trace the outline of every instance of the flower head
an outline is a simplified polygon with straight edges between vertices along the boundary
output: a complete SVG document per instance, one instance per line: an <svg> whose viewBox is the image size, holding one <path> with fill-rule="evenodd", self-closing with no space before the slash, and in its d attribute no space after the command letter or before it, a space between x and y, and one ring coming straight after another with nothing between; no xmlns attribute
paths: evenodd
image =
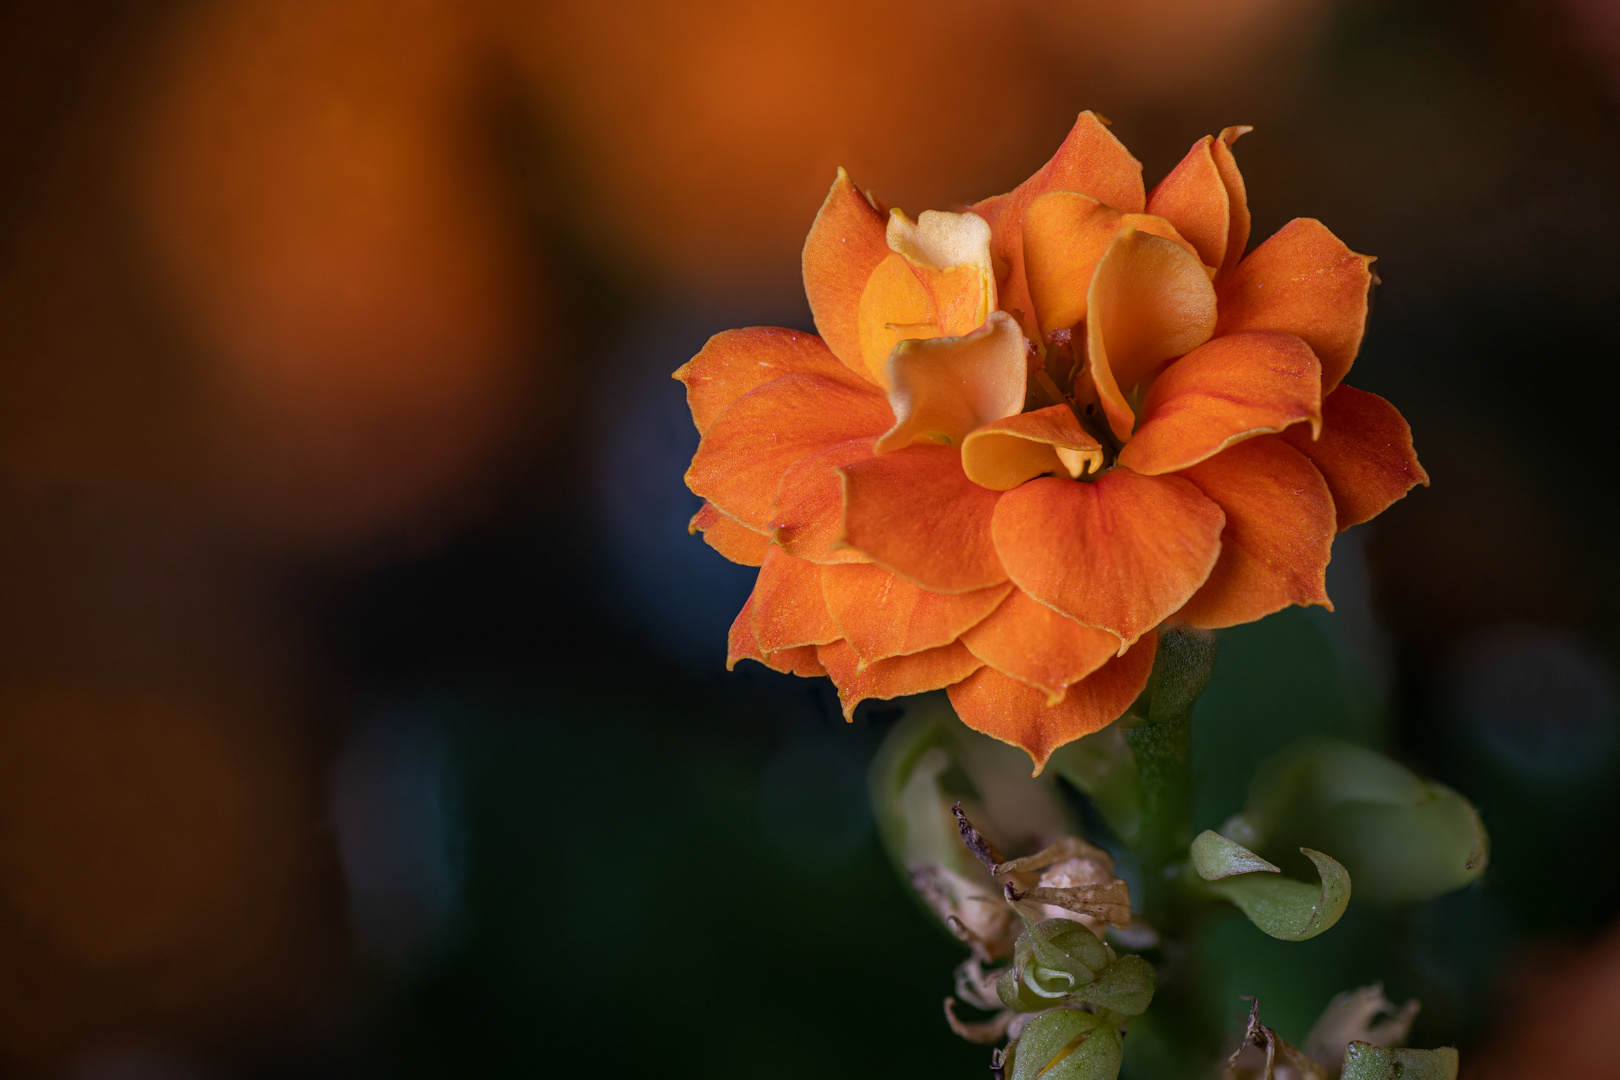
<svg viewBox="0 0 1620 1080"><path fill-rule="evenodd" d="M804 245L804 283L820 336L769 327L722 332L679 372L702 440L686 481L706 502L691 526L726 557L761 568L757 585L730 632L730 663L746 657L802 676L830 676L845 706L945 687L967 725L1026 749L1040 769L1054 748L1113 722L1145 687L1163 622L1213 629L1248 622L1293 604L1330 606L1323 580L1335 533L1378 514L1425 477L1403 417L1382 398L1341 385L1361 344L1372 263L1312 219L1296 219L1248 254L1247 195L1230 146L1246 127L1203 138L1150 194L1137 163L1095 115L1086 112L1049 163L1016 189L961 212L887 213L840 171Z"/></svg>

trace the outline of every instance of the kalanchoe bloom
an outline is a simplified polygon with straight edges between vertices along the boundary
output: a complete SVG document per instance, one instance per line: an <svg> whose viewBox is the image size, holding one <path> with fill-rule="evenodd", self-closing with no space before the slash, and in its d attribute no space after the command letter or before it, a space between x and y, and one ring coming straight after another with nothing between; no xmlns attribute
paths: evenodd
<svg viewBox="0 0 1620 1080"><path fill-rule="evenodd" d="M1039 770L1054 748L1114 721L1145 687L1163 622L1213 629L1248 622L1292 604L1330 606L1323 582L1334 533L1375 516L1425 478L1403 417L1383 399L1341 384L1360 346L1372 277L1369 264L1315 220L1297 219L1245 256L1249 227L1245 188L1230 147L1245 128L1202 139L1150 195L1137 162L1092 113L1083 114L1053 159L1018 188L959 213L888 214L840 172L806 240L803 277L819 336L767 327L718 334L679 372L702 440L686 481L706 501L691 526L726 557L761 568L756 588L730 632L730 663L749 657L786 673L831 677L845 706L945 687L966 724L1028 750Z"/></svg>

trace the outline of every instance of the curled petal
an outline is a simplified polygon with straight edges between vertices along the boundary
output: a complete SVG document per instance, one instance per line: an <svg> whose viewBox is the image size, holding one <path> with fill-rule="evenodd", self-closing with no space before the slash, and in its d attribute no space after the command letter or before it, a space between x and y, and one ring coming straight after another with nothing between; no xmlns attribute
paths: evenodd
<svg viewBox="0 0 1620 1080"><path fill-rule="evenodd" d="M861 356L858 326L859 303L871 274L889 254L884 217L855 187L841 167L811 228L803 250L802 264L805 289L817 330L838 359L854 372L867 374Z"/></svg>
<svg viewBox="0 0 1620 1080"><path fill-rule="evenodd" d="M958 451L949 447L913 446L843 467L844 542L906 580L934 592L957 594L995 586L1007 580L991 536L990 520L1001 495L972 483L963 473Z"/></svg>
<svg viewBox="0 0 1620 1080"><path fill-rule="evenodd" d="M996 548L1011 580L1035 599L1085 625L1113 632L1127 646L1183 606L1205 581L1220 551L1224 513L1192 484L1176 476L1148 477L1117 467L1092 484L1054 478L1039 478L1001 496L991 525Z"/></svg>
<svg viewBox="0 0 1620 1080"><path fill-rule="evenodd" d="M1092 674L1069 687L1061 702L1049 706L1044 692L1014 680L991 667L982 668L966 680L949 688L949 697L960 719L973 729L1025 750L1032 759L1038 776L1053 751L1067 743L1105 727L1124 714L1146 686L1156 653L1157 637L1150 633L1123 655L1111 660Z"/></svg>
<svg viewBox="0 0 1620 1080"><path fill-rule="evenodd" d="M1127 214L1087 196L1069 191L1052 191L1034 200L1024 215L1023 236L1026 275L1029 293L1042 334L1078 325L1087 315L1087 294L1096 266L1118 233L1127 226L1175 242L1197 258L1199 252L1180 235L1173 223L1152 214Z"/></svg>
<svg viewBox="0 0 1620 1080"><path fill-rule="evenodd" d="M968 433L981 425L1017 414L1022 409L1026 392L1027 367L1024 338L1016 322L1004 312L992 312L983 327L965 336L902 341L888 359L890 405L896 419L895 425L877 441L874 452L882 455L919 441L959 447Z"/></svg>
<svg viewBox="0 0 1620 1080"><path fill-rule="evenodd" d="M1130 438L1136 418L1127 398L1140 382L1152 375L1164 361L1184 355L1210 338L1216 324L1216 296L1200 260L1175 242L1128 227L1120 232L1098 264L1088 292L1087 351L1089 372L1112 430L1122 442Z"/></svg>
<svg viewBox="0 0 1620 1080"><path fill-rule="evenodd" d="M1034 311L1025 282L1023 224L1026 210L1035 199L1049 191L1079 192L1125 213L1140 213L1145 203L1140 164L1111 133L1096 114L1086 110L1080 116L1058 151L1044 166L1012 192L985 200L972 208L992 226L991 253L1006 270L999 306L1016 313L1026 327L1035 332Z"/></svg>
<svg viewBox="0 0 1620 1080"><path fill-rule="evenodd" d="M1165 218L1193 245L1202 263L1219 271L1228 271L1240 258L1248 237L1249 221L1244 184L1229 147L1248 127L1226 128L1218 139L1206 136L1198 141L1180 163L1148 196L1147 212Z"/></svg>
<svg viewBox="0 0 1620 1080"><path fill-rule="evenodd" d="M865 665L894 656L907 655L949 644L996 609L1013 586L1008 583L958 595L932 593L902 579L880 567L868 564L824 567L820 578L823 596L834 623Z"/></svg>
<svg viewBox="0 0 1620 1080"><path fill-rule="evenodd" d="M984 662L1010 678L1045 692L1049 706L1061 700L1068 686L1090 675L1119 652L1120 640L1108 631L1084 626L1014 589L993 613L962 634L963 644Z"/></svg>
<svg viewBox="0 0 1620 1080"><path fill-rule="evenodd" d="M962 443L962 469L968 478L985 489L1008 491L1037 476L1049 473L1074 478L1102 469L1104 452L1099 442L1082 428L1070 406L1057 404L1044 409L1018 414L984 425L969 433Z"/></svg>
<svg viewBox="0 0 1620 1080"><path fill-rule="evenodd" d="M897 210L892 212L886 238L893 252L874 269L860 298L858 321L862 364L872 379L886 389L890 387L889 358L896 346L907 340L965 336L982 325L997 303L989 250L990 228L978 215L926 211L915 224Z"/></svg>
<svg viewBox="0 0 1620 1080"><path fill-rule="evenodd" d="M688 404L698 433L703 434L734 399L768 382L789 374L816 375L866 390L877 389L843 365L816 335L774 327L753 327L714 334L694 358L675 372L672 376L685 384Z"/></svg>
<svg viewBox="0 0 1620 1080"><path fill-rule="evenodd" d="M1353 252L1317 220L1296 218L1248 255L1220 288L1220 317L1216 332L1223 335L1243 330L1275 330L1293 334L1305 340L1321 362L1323 393L1332 392L1349 370L1361 344L1368 312L1368 294L1372 283L1371 258Z"/></svg>
<svg viewBox="0 0 1620 1080"><path fill-rule="evenodd" d="M794 557L821 564L864 562L864 557L849 547L839 545L843 532L843 482L838 470L845 465L872 457L873 438L867 437L834 444L804 455L784 472L776 494L770 526L772 540Z"/></svg>
<svg viewBox="0 0 1620 1080"><path fill-rule="evenodd" d="M711 504L706 502L689 522L689 534L702 531L706 542L727 559L745 565L760 566L770 542L770 538L747 527L721 513Z"/></svg>
<svg viewBox="0 0 1620 1080"><path fill-rule="evenodd" d="M767 552L752 594L751 624L759 650L766 653L808 645L818 645L837 640L840 635L827 610L820 583L820 566L788 556L781 548L772 547Z"/></svg>
<svg viewBox="0 0 1620 1080"><path fill-rule="evenodd" d="M1320 363L1302 339L1279 332L1252 331L1217 337L1170 365L1154 380L1144 401L1141 422L1119 456L1119 462L1140 473L1154 475L1181 470L1253 435L1279 431L1306 420L1314 432L1321 429Z"/></svg>
<svg viewBox="0 0 1620 1080"><path fill-rule="evenodd" d="M887 401L878 392L856 389L846 383L814 375L795 374L776 379L740 396L716 419L704 435L685 478L689 488L747 526L766 532L772 515L771 507L783 475L792 464L808 453L834 443L879 435L894 423Z"/></svg>
<svg viewBox="0 0 1620 1080"><path fill-rule="evenodd" d="M1320 438L1312 442L1302 429L1285 433L1284 440L1311 460L1324 477L1334 500L1338 530L1370 520L1401 498L1416 484L1428 485L1430 479L1415 455L1409 425L1394 406L1379 396L1341 385L1323 402L1323 426Z"/></svg>
<svg viewBox="0 0 1620 1080"><path fill-rule="evenodd" d="M1243 442L1179 474L1189 479L1226 513L1220 556L1206 583L1177 615L1180 620L1210 630L1253 621L1293 604L1332 607L1324 587L1335 528L1334 507L1327 485L1312 463L1277 436L1263 436Z"/></svg>
<svg viewBox="0 0 1620 1080"><path fill-rule="evenodd" d="M965 678L983 665L959 642L909 655L893 657L862 666L858 655L847 642L838 641L817 648L818 658L837 688L845 719L852 719L854 710L861 701L871 698L885 700L944 688Z"/></svg>
<svg viewBox="0 0 1620 1080"><path fill-rule="evenodd" d="M1217 268L1217 283L1223 282L1233 271L1244 256L1251 229L1251 216L1247 204L1246 186L1231 150L1237 139L1252 130L1249 125L1225 127L1211 148L1212 155L1227 191L1230 209L1230 221L1227 245L1223 262Z"/></svg>

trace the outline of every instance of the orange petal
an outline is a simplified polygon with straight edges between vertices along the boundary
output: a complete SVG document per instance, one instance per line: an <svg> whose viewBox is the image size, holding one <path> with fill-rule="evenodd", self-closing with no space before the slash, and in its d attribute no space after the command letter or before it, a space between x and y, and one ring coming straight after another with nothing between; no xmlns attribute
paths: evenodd
<svg viewBox="0 0 1620 1080"><path fill-rule="evenodd" d="M1223 282L1232 272L1244 256L1251 228L1251 218L1247 203L1246 186L1230 148L1237 139L1252 130L1249 125L1225 127L1211 147L1212 155L1228 195L1230 218L1227 243L1223 262L1218 264L1216 282Z"/></svg>
<svg viewBox="0 0 1620 1080"><path fill-rule="evenodd" d="M773 505L771 539L794 557L821 564L864 562L865 557L847 546L838 546L843 534L843 482L838 470L843 466L872 457L873 438L862 438L835 444L807 454L794 463L783 475Z"/></svg>
<svg viewBox="0 0 1620 1080"><path fill-rule="evenodd" d="M1322 363L1324 395L1332 391L1349 370L1361 343L1368 312L1368 293L1372 282L1371 257L1355 254L1317 220L1301 218L1290 222L1241 261L1220 289L1220 317L1216 332L1222 335L1242 330L1279 330L1305 339Z"/></svg>
<svg viewBox="0 0 1620 1080"><path fill-rule="evenodd" d="M1166 368L1153 382L1143 404L1142 421L1117 460L1137 472L1152 475L1181 470L1253 435L1280 431L1300 421L1309 421L1313 430L1321 429L1320 364L1305 342L1292 335L1268 331L1251 331L1214 338Z"/></svg>
<svg viewBox="0 0 1620 1080"><path fill-rule="evenodd" d="M723 514L710 503L706 502L689 523L689 534L702 531L706 542L725 557L742 565L759 566L770 543L769 537L750 529Z"/></svg>
<svg viewBox="0 0 1620 1080"><path fill-rule="evenodd" d="M1049 191L1071 191L1087 195L1124 213L1141 213L1145 203L1140 164L1108 130L1094 112L1082 112L1061 147L1044 166L1012 192L985 200L972 208L992 226L991 254L1007 267L999 307L1016 313L1032 334L1037 331L1025 276L1022 228L1025 212L1034 200Z"/></svg>
<svg viewBox="0 0 1620 1080"><path fill-rule="evenodd" d="M1110 632L1082 625L1014 589L993 613L961 635L963 644L981 660L1010 678L1045 692L1048 704L1055 704L1064 696L1065 688L1091 674L1119 652L1120 640Z"/></svg>
<svg viewBox="0 0 1620 1080"><path fill-rule="evenodd" d="M880 565L930 591L955 595L985 588L1007 581L991 537L990 521L1000 494L973 484L962 472L958 450L948 447L913 446L843 467L844 541Z"/></svg>
<svg viewBox="0 0 1620 1080"><path fill-rule="evenodd" d="M1078 325L1087 315L1087 292L1097 265L1119 231L1126 226L1173 241L1197 257L1196 248L1181 237L1173 223L1151 214L1126 214L1082 194L1056 190L1036 198L1024 215L1023 239L1027 285L1042 335Z"/></svg>
<svg viewBox="0 0 1620 1080"><path fill-rule="evenodd" d="M1291 605L1321 605L1331 610L1324 579L1335 531L1334 505L1326 483L1311 462L1276 436L1262 436L1244 442L1182 472L1227 514L1219 558L1208 579L1176 617L1201 628L1220 628L1253 621Z"/></svg>
<svg viewBox="0 0 1620 1080"><path fill-rule="evenodd" d="M1206 136L1194 144L1186 156L1151 192L1147 201L1148 212L1168 219L1185 238L1193 244L1202 262L1209 266L1220 268L1225 260L1230 230L1231 204L1227 189L1212 152L1213 137Z"/></svg>
<svg viewBox="0 0 1620 1080"><path fill-rule="evenodd" d="M846 719L852 719L855 707L868 697L883 700L940 689L961 681L983 665L959 642L909 655L892 657L862 667L857 654L847 642L839 641L817 648L818 657L837 689Z"/></svg>
<svg viewBox="0 0 1620 1080"><path fill-rule="evenodd" d="M1007 491L1034 477L1049 473L1073 478L1102 469L1103 453L1100 443L1082 428L1069 405L1057 405L988 423L969 433L962 443L962 464L965 475L973 482L990 490Z"/></svg>
<svg viewBox="0 0 1620 1080"><path fill-rule="evenodd" d="M1019 413L1026 397L1027 369L1025 339L1017 323L1006 312L992 312L983 327L965 336L899 342L888 361L890 405L897 423L875 443L874 453L884 454L917 442L959 446L968 434L981 425Z"/></svg>
<svg viewBox="0 0 1620 1080"><path fill-rule="evenodd" d="M743 394L777 378L791 374L817 375L864 389L876 389L844 366L817 336L775 327L756 327L722 332L710 338L701 351L672 375L685 384L688 404L698 431L703 434L731 402Z"/></svg>
<svg viewBox="0 0 1620 1080"><path fill-rule="evenodd" d="M897 210L891 214L887 235L893 253L876 266L860 298L858 320L862 363L870 378L887 389L890 385L889 357L902 341L968 334L982 325L997 301L989 251L989 227L978 215L926 211L915 224Z"/></svg>
<svg viewBox="0 0 1620 1080"><path fill-rule="evenodd" d="M778 650L763 657L760 661L772 669L785 674L791 674L806 678L822 677L827 674L818 657L819 646L807 646Z"/></svg>
<svg viewBox="0 0 1620 1080"><path fill-rule="evenodd" d="M1283 439L1310 459L1324 477L1334 500L1338 530L1372 519L1402 497L1417 484L1428 485L1429 477L1418 461L1412 442L1410 427L1395 407L1379 396L1342 385L1323 402L1323 429L1319 439L1312 442L1302 428L1286 433Z"/></svg>
<svg viewBox="0 0 1620 1080"><path fill-rule="evenodd" d="M865 664L947 645L996 609L1013 586L1008 583L964 594L949 595L930 592L899 578L883 568L871 565L826 566L821 573L822 594L835 624Z"/></svg>
<svg viewBox="0 0 1620 1080"><path fill-rule="evenodd" d="M752 627L752 619L754 608L754 597L752 592L729 629L728 644L727 671L732 670L740 659L751 659L764 664L766 660L760 649Z"/></svg>
<svg viewBox="0 0 1620 1080"><path fill-rule="evenodd" d="M1157 634L1148 634L1133 648L1070 687L1060 703L1048 706L1044 692L1014 680L987 666L948 690L955 711L967 726L1027 751L1034 764L1034 775L1039 775L1054 749L1103 728L1124 714L1147 685L1156 653Z"/></svg>
<svg viewBox="0 0 1620 1080"><path fill-rule="evenodd" d="M988 224L976 214L923 211L915 224L900 210L892 210L887 227L887 240L891 249L905 257L919 273L919 278L932 295L939 331L946 336L962 336L979 327L996 307L995 281L989 246L991 234Z"/></svg>
<svg viewBox="0 0 1620 1080"><path fill-rule="evenodd" d="M887 245L885 218L855 187L841 167L805 241L802 259L804 286L817 329L833 353L853 371L866 374L861 358L858 317L860 299L874 269L892 253Z"/></svg>
<svg viewBox="0 0 1620 1080"><path fill-rule="evenodd" d="M1092 484L1054 478L1039 478L1001 496L991 524L996 548L1011 580L1035 599L1086 625L1111 631L1129 645L1181 607L1205 581L1221 549L1222 511L1192 484L1176 476L1146 477L1117 466Z"/></svg>
<svg viewBox="0 0 1620 1080"><path fill-rule="evenodd" d="M785 471L803 455L828 445L862 437L873 437L892 427L893 417L886 400L876 390L866 391L817 375L790 375L772 381L739 397L717 418L704 435L685 478L689 488L747 526L764 532L769 528L772 504Z"/></svg>
<svg viewBox="0 0 1620 1080"><path fill-rule="evenodd" d="M1198 257L1172 241L1128 227L1122 229L1098 264L1088 292L1087 339L1088 370L1111 427L1122 442L1130 438L1136 417L1126 397L1165 361L1188 353L1209 338L1216 324L1216 294Z"/></svg>
<svg viewBox="0 0 1620 1080"><path fill-rule="evenodd" d="M790 556L773 546L767 552L752 594L753 609L751 623L759 649L765 653L808 645L818 645L836 640L840 635L829 614L821 591L819 566Z"/></svg>

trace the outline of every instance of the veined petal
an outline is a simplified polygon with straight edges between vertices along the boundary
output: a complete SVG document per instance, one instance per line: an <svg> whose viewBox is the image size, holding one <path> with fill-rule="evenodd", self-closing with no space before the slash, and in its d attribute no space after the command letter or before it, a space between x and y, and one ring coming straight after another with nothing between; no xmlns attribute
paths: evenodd
<svg viewBox="0 0 1620 1080"><path fill-rule="evenodd" d="M805 455L788 468L781 479L773 505L770 539L794 557L821 564L862 563L866 558L853 549L839 544L843 534L843 481L838 470L845 465L872 457L873 439L869 437L833 444Z"/></svg>
<svg viewBox="0 0 1620 1080"><path fill-rule="evenodd" d="M714 334L695 357L673 373L674 378L685 383L688 403L696 427L701 435L734 399L782 376L793 374L817 375L864 390L878 389L842 364L817 336L775 327L753 327Z"/></svg>
<svg viewBox="0 0 1620 1080"><path fill-rule="evenodd" d="M1284 440L1311 460L1324 477L1336 508L1337 527L1340 531L1377 516L1419 483L1427 487L1430 479L1415 455L1409 425L1395 407L1379 396L1347 386L1339 386L1323 402L1323 426L1320 438L1312 442L1302 429L1285 433Z"/></svg>
<svg viewBox="0 0 1620 1080"><path fill-rule="evenodd" d="M991 518L1001 494L975 485L963 474L958 451L950 447L913 446L843 467L844 542L901 577L935 593L963 594L1007 581L991 537Z"/></svg>
<svg viewBox="0 0 1620 1080"><path fill-rule="evenodd" d="M1253 621L1293 604L1332 607L1324 587L1335 527L1334 506L1326 483L1311 462L1273 434L1245 441L1180 473L1223 509L1226 519L1219 559L1206 582L1177 615L1178 619L1209 630Z"/></svg>
<svg viewBox="0 0 1620 1080"><path fill-rule="evenodd" d="M1172 222L1153 214L1125 213L1085 195L1067 191L1052 191L1034 200L1026 211L1023 225L1024 265L1029 294L1042 335L1076 326L1086 317L1088 290L1097 265L1121 229L1128 227L1178 243L1197 258L1197 250L1180 235Z"/></svg>
<svg viewBox="0 0 1620 1080"><path fill-rule="evenodd" d="M780 650L766 655L761 660L765 665L781 673L794 675L805 678L824 677L828 673L819 661L818 650L820 646L806 646Z"/></svg>
<svg viewBox="0 0 1620 1080"><path fill-rule="evenodd" d="M1027 371L1025 340L1017 323L1004 312L992 312L983 327L965 336L902 341L888 358L889 402L897 422L876 442L875 453L882 455L918 441L959 447L967 434L979 426L1017 414L1022 409L1026 393Z"/></svg>
<svg viewBox="0 0 1620 1080"><path fill-rule="evenodd" d="M806 239L802 259L804 285L817 330L838 359L854 372L867 374L861 355L858 321L859 302L872 273L889 254L884 217L855 187L841 167Z"/></svg>
<svg viewBox="0 0 1620 1080"><path fill-rule="evenodd" d="M1061 701L1067 687L1095 672L1119 652L1121 640L1107 631L1085 626L1034 600L1015 588L990 615L960 635L964 645L980 659L1004 675L1044 692L1048 706Z"/></svg>
<svg viewBox="0 0 1620 1080"><path fill-rule="evenodd" d="M1134 435L1119 454L1119 462L1139 473L1154 475L1181 470L1251 436L1282 430L1301 421L1309 421L1312 430L1321 430L1320 364L1306 343L1293 335L1272 331L1251 331L1216 337L1170 365L1153 382L1143 404L1142 417Z"/></svg>
<svg viewBox="0 0 1620 1080"><path fill-rule="evenodd" d="M689 522L689 534L702 531L704 539L709 545L729 560L745 565L760 566L771 539L726 516L706 501Z"/></svg>
<svg viewBox="0 0 1620 1080"><path fill-rule="evenodd" d="M992 667L983 668L962 682L950 687L948 693L958 716L973 729L1025 750L1034 762L1034 775L1039 775L1050 756L1058 747L1107 726L1126 712L1147 685L1156 653L1157 634L1149 634L1123 655L1109 661L1097 671L1069 687L1061 702L1048 706L1045 692L1009 678Z"/></svg>
<svg viewBox="0 0 1620 1080"><path fill-rule="evenodd" d="M1206 579L1221 549L1222 510L1189 482L1176 476L1146 477L1117 466L1092 484L1054 478L1039 478L1001 496L991 524L995 545L1010 578L1035 599L1085 625L1111 631L1127 646L1182 607Z"/></svg>
<svg viewBox="0 0 1620 1080"><path fill-rule="evenodd" d="M818 658L837 688L846 719L853 719L854 710L860 702L869 698L885 700L944 688L961 681L983 665L959 642L909 655L892 657L863 666L854 650L847 642L839 641L817 648Z"/></svg>
<svg viewBox="0 0 1620 1080"><path fill-rule="evenodd" d="M754 608L754 597L752 593L734 620L728 634L728 653L726 666L728 671L733 670L740 659L752 659L764 664L765 658L759 646L752 627L752 619Z"/></svg>
<svg viewBox="0 0 1620 1080"><path fill-rule="evenodd" d="M1349 370L1360 346L1367 318L1372 258L1354 253L1317 220L1300 218L1290 222L1241 261L1220 288L1220 316L1216 332L1223 335L1243 330L1275 330L1291 333L1306 341L1321 361L1323 394L1331 393Z"/></svg>
<svg viewBox="0 0 1620 1080"><path fill-rule="evenodd" d="M1101 444L1082 428L1069 405L1059 405L1011 416L976 428L962 441L962 467L967 478L986 489L1008 491L1035 477L1048 473L1076 478L1086 473L1100 471L1104 459Z"/></svg>
<svg viewBox="0 0 1620 1080"><path fill-rule="evenodd" d="M867 281L858 306L859 361L868 377L886 390L890 387L887 358L902 340L940 336L939 321L931 290L926 287L911 263L898 253L890 252L875 268ZM970 274L959 275L958 285L968 280Z"/></svg>
<svg viewBox="0 0 1620 1080"><path fill-rule="evenodd" d="M877 436L894 424L886 399L875 390L863 390L817 375L794 374L778 378L739 397L710 425L685 476L689 488L744 524L761 531L768 531L772 504L782 477L791 464L811 451L856 438Z"/></svg>
<svg viewBox="0 0 1620 1080"><path fill-rule="evenodd" d="M1126 213L1141 213L1145 204L1140 164L1110 132L1097 115L1086 110L1079 117L1055 155L1033 175L1010 193L985 200L972 208L992 226L991 254L1007 268L1001 289L1000 307L1016 314L1033 335L1038 332L1026 282L1022 231L1025 212L1033 201L1050 190L1079 192Z"/></svg>
<svg viewBox="0 0 1620 1080"><path fill-rule="evenodd" d="M1230 213L1228 241L1223 262L1219 265L1216 280L1218 284L1224 282L1244 256L1251 229L1251 217L1247 202L1246 186L1231 150L1237 139L1254 129L1246 125L1225 127L1211 147L1212 155L1228 194Z"/></svg>
<svg viewBox="0 0 1620 1080"><path fill-rule="evenodd" d="M759 650L766 653L808 645L819 645L837 640L840 635L827 610L820 584L821 567L788 555L779 548L771 547L767 552L752 594L751 624Z"/></svg>
<svg viewBox="0 0 1620 1080"><path fill-rule="evenodd" d="M1127 398L1141 381L1151 376L1165 361L1188 353L1208 339L1216 326L1216 294L1199 259L1174 242L1129 227L1122 229L1100 261L1089 285L1087 323L1087 366L1111 429L1122 442L1130 438L1136 418Z"/></svg>
<svg viewBox="0 0 1620 1080"><path fill-rule="evenodd" d="M947 645L992 612L1012 588L1010 583L962 594L949 595L930 592L900 578L879 566L867 565L825 566L820 577L823 597L836 626L864 664Z"/></svg>

